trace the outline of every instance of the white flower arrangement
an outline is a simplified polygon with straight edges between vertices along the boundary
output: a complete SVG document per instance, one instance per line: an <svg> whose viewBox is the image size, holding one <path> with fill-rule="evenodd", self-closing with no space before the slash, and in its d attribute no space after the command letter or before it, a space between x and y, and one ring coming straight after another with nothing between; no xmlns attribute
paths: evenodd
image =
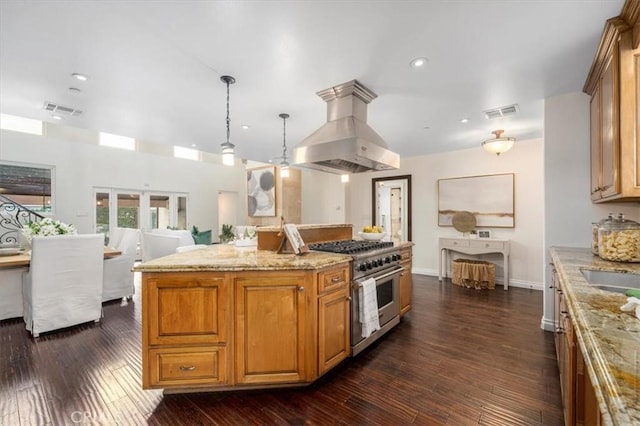
<svg viewBox="0 0 640 426"><path fill-rule="evenodd" d="M77 234L77 231L73 225L68 224L49 218L45 218L37 222L29 222L22 230L23 235L28 242L30 242L34 236L47 236L69 234Z"/></svg>

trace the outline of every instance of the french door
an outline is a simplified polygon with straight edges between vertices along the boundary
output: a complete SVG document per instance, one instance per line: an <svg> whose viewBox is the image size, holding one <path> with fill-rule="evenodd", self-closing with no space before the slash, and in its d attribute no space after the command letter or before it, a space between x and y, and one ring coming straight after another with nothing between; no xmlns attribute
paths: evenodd
<svg viewBox="0 0 640 426"><path fill-rule="evenodd" d="M187 194L155 191L151 192L146 191L128 190L113 188L94 188L95 209L94 216L94 228L96 233L104 233L108 239L110 229L117 227L131 228L145 230L159 228L187 229L188 224L187 217Z"/></svg>

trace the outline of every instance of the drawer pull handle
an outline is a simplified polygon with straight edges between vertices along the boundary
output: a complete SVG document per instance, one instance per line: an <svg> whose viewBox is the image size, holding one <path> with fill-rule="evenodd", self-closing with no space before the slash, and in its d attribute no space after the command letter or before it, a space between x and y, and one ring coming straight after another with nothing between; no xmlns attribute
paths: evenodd
<svg viewBox="0 0 640 426"><path fill-rule="evenodd" d="M489 247L489 243L485 243L485 247L489 248L487 247Z"/></svg>
<svg viewBox="0 0 640 426"><path fill-rule="evenodd" d="M333 277L331 280L333 283L339 282L341 278L338 276Z"/></svg>
<svg viewBox="0 0 640 426"><path fill-rule="evenodd" d="M195 371L196 369L196 367L192 365L193 366L180 366L179 368L180 370L185 372L190 371Z"/></svg>

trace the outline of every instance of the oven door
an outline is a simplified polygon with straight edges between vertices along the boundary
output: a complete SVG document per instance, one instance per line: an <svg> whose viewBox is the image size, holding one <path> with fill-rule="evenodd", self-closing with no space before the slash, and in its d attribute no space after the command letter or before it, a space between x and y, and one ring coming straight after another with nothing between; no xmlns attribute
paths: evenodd
<svg viewBox="0 0 640 426"><path fill-rule="evenodd" d="M404 268L396 264L391 270L381 271L365 278L374 278L376 281L376 290L378 306L378 312L381 329L373 333L367 340L375 341L390 328L398 323L400 308L399 295L400 275ZM360 306L358 289L360 284L356 281L352 282L351 298L351 343L352 347L360 346L360 350L364 349L363 342L361 323L359 321L359 312ZM352 356L356 353L352 348Z"/></svg>

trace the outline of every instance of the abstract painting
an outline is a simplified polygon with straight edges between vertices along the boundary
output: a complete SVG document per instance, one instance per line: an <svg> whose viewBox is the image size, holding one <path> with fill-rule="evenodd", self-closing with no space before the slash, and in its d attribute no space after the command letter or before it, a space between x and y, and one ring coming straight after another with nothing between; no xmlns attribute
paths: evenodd
<svg viewBox="0 0 640 426"><path fill-rule="evenodd" d="M452 226L452 218L455 213L461 211L469 211L475 216L478 227L515 227L514 202L514 174L501 174L443 179L438 179L438 226Z"/></svg>
<svg viewBox="0 0 640 426"><path fill-rule="evenodd" d="M258 216L263 217L276 215L276 193L275 166L268 166L262 168L247 170L247 204L249 216Z"/></svg>

